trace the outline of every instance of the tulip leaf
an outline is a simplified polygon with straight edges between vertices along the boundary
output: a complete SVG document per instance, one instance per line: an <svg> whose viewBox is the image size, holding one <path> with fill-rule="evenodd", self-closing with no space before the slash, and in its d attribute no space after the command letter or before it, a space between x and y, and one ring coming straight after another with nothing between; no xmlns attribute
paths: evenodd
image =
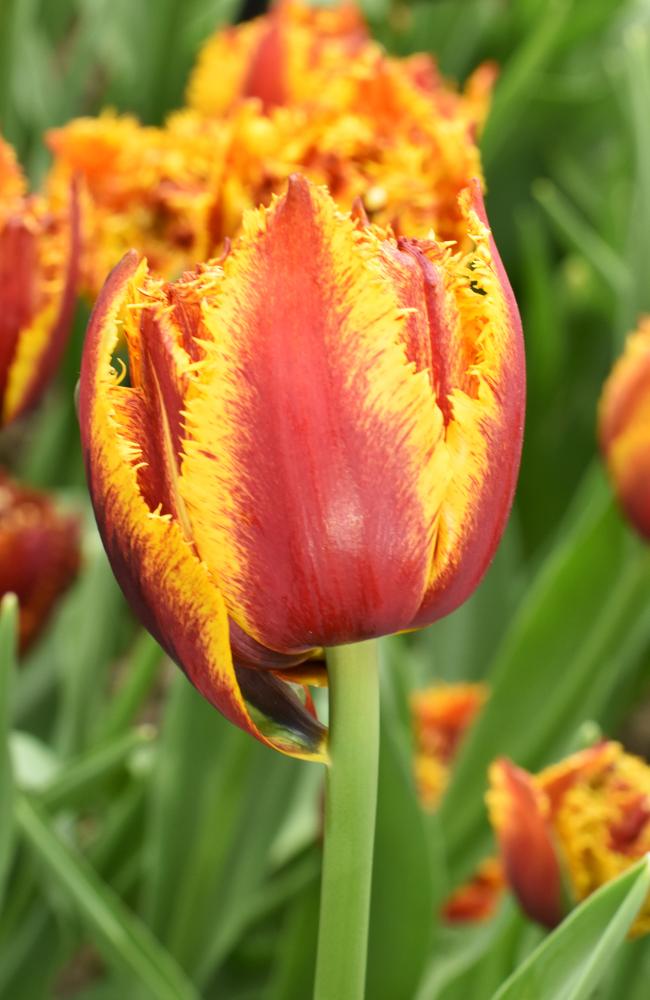
<svg viewBox="0 0 650 1000"><path fill-rule="evenodd" d="M17 600L14 594L8 594L3 597L0 607L0 902L2 899L5 881L11 860L13 845L12 807L14 792L14 783L9 741L13 681L14 677L16 652Z"/></svg>
<svg viewBox="0 0 650 1000"><path fill-rule="evenodd" d="M646 857L616 879L602 887L572 912L559 927L554 930L494 995L493 1000L588 1000L608 969L613 957L623 942L650 889L650 860Z"/></svg>
<svg viewBox="0 0 650 1000"><path fill-rule="evenodd" d="M157 941L137 916L126 908L110 887L101 879L90 865L52 830L40 809L24 796L17 796L15 803L15 817L21 832L37 857L57 886L71 901L89 929L98 947L111 965L128 977L128 982L147 989L150 995L158 1000L199 1000L196 991L172 957Z"/></svg>

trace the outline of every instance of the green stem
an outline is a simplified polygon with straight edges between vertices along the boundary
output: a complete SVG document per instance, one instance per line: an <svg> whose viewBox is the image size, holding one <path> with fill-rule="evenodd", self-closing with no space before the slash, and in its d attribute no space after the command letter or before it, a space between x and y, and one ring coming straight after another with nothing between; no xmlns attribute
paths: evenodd
<svg viewBox="0 0 650 1000"><path fill-rule="evenodd" d="M337 647L327 650L330 701L330 761L326 790L324 851L317 964L314 1000L363 1000L365 982L376 806L379 745L379 685L377 640Z"/></svg>

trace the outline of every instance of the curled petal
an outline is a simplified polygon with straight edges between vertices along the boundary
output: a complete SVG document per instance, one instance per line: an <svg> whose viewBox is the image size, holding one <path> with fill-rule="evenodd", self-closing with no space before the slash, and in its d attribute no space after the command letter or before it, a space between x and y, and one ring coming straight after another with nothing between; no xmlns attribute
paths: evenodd
<svg viewBox="0 0 650 1000"><path fill-rule="evenodd" d="M507 880L524 911L533 919L549 927L555 927L563 917L561 873L553 842L548 815L548 804L542 792L537 788L531 775L505 759L499 759L492 764L489 771L490 787L487 798L491 821L496 833Z"/></svg>
<svg viewBox="0 0 650 1000"><path fill-rule="evenodd" d="M478 180L461 197L466 233L473 247L468 253L452 255L438 246L400 244L403 250L416 260L421 284L419 291L404 285L401 291L404 306L417 305L410 318L408 352L417 366L424 364L430 350L433 386L444 421L443 441L438 449L446 458L448 482L438 509L435 537L426 592L411 625L419 628L454 610L469 596L481 579L496 550L512 504L522 446L525 403L525 370L521 324L515 300L485 217Z"/></svg>
<svg viewBox="0 0 650 1000"><path fill-rule="evenodd" d="M82 441L92 500L102 538L114 571L129 602L171 657L180 665L196 688L234 723L283 752L310 759L324 760L323 730L280 682L272 687L257 685L250 691L255 718L246 701L231 654L228 613L222 594L205 564L198 557L188 533L177 481L178 422L184 382L173 366L182 349L182 337L160 283L147 283L146 264L130 253L112 273L93 311L84 351L79 398ZM131 385L122 385L112 362L120 328L124 328L132 362ZM261 714L268 708L277 713L270 736L263 732ZM166 352L164 363L157 359L156 351Z"/></svg>

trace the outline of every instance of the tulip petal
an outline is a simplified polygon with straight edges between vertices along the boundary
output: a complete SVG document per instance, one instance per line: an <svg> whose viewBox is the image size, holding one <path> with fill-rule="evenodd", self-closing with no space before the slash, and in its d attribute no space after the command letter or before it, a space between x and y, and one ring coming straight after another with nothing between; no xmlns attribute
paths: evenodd
<svg viewBox="0 0 650 1000"><path fill-rule="evenodd" d="M181 666L195 687L231 721L256 736L261 741L291 755L316 760L325 760L323 731L306 708L302 710L290 689L273 688L274 699L267 697L264 705L283 711L271 738L263 732L261 721L253 720L243 695L230 651L228 614L225 603L205 564L198 558L173 505L177 502L173 456L178 428L174 424L179 399L171 365L167 381L152 392L150 383L153 351L160 349L172 357L178 345L164 339L156 346L154 337L147 338L147 319L139 327L146 332L137 350L135 325L131 317L143 303L146 266L134 253L128 255L110 276L93 312L85 345L80 386L80 424L89 484L98 524L114 572L133 608L171 657ZM132 351L134 386L123 386L112 362L121 324L127 327L127 341ZM155 468L147 470L140 464L153 456L154 445L162 447ZM162 493L153 509L145 494L158 483ZM163 425L158 438L151 437L154 414ZM170 509L162 510L163 499Z"/></svg>
<svg viewBox="0 0 650 1000"><path fill-rule="evenodd" d="M3 316L0 322L3 360L8 362L7 368L0 362L0 369L6 372L6 382L0 388L2 403L2 422L6 424L30 409L38 400L57 367L66 345L72 322L77 288L79 257L79 207L77 184L71 183L66 217L49 223L43 219L43 207L33 213L28 200L24 204L23 211L10 218L0 233L0 256L4 263L0 270L0 287L3 297Z"/></svg>
<svg viewBox="0 0 650 1000"><path fill-rule="evenodd" d="M496 550L512 504L522 446L525 403L525 371L522 330L516 303L487 223L478 180L460 197L467 233L474 246L470 254L451 254L436 245L426 254L431 270L421 270L432 344L434 381L439 405L445 417L444 445L451 473L439 513L426 595L411 625L419 628L456 609L479 583Z"/></svg>
<svg viewBox="0 0 650 1000"><path fill-rule="evenodd" d="M382 241L371 231L359 231L349 216L339 215L328 193L295 176L285 197L246 218L242 238L224 263L224 278L215 309L206 310L206 325L213 335L188 397L187 428L181 487L200 555L214 570L234 621L264 645L287 652L345 642L397 631L417 613L426 587L438 497L446 477L434 446L443 426L427 372L414 372L400 339L404 318L395 294L378 267Z"/></svg>
<svg viewBox="0 0 650 1000"><path fill-rule="evenodd" d="M499 759L489 768L490 790L487 798L491 821L495 829L508 882L525 912L533 919L549 927L555 927L562 919L562 897L561 874L546 813L548 804L543 795L536 787L531 776L507 759Z"/></svg>

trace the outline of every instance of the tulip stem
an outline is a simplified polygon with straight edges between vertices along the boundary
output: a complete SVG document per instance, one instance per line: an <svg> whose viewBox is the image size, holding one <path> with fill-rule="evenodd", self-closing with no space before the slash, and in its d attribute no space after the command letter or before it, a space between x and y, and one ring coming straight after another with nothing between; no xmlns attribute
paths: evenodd
<svg viewBox="0 0 650 1000"><path fill-rule="evenodd" d="M379 680L377 639L327 650L330 706L330 759L326 787L324 849L317 962L314 1000L363 1000L365 982L377 792L379 745Z"/></svg>

